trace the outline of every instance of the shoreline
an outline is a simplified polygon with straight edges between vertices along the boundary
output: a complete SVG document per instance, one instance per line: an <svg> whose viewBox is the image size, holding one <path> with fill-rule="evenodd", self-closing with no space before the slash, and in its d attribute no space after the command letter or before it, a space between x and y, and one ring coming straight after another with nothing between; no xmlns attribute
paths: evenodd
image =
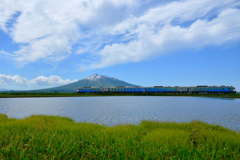
<svg viewBox="0 0 240 160"><path fill-rule="evenodd" d="M240 98L240 94L239 93L233 94L181 94L167 93L161 94L163 93L148 94L150 93L136 93L132 94L124 93L125 94L119 93L96 93L83 93L85 94L77 93L0 93L0 98L38 98L57 97L98 97L117 96L168 96L187 97L200 97L219 98Z"/></svg>

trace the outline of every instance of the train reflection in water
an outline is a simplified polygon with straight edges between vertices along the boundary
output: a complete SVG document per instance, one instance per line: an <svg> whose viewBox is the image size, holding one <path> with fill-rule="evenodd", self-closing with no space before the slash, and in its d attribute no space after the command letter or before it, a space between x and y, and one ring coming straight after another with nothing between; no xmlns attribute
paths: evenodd
<svg viewBox="0 0 240 160"><path fill-rule="evenodd" d="M76 91L79 93L200 93L198 94L203 93L236 93L235 88L231 86L205 86L185 87L171 87L159 86L155 86L153 87L116 87L102 88L86 87L80 88Z"/></svg>

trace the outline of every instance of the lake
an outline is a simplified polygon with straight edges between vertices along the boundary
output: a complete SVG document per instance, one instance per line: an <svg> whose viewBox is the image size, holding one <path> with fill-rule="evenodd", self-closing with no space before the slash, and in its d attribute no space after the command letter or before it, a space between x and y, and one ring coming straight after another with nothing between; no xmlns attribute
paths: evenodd
<svg viewBox="0 0 240 160"><path fill-rule="evenodd" d="M6 114L10 117L15 118L22 118L34 115L55 115L69 117L78 122L90 122L108 125L124 124L128 123L133 124L137 124L143 120L165 121L188 122L194 120L198 120L214 124L221 125L234 130L240 131L240 99L213 98L191 97L182 97L134 96L114 96L112 97L75 97L53 98L0 98L0 113Z"/></svg>

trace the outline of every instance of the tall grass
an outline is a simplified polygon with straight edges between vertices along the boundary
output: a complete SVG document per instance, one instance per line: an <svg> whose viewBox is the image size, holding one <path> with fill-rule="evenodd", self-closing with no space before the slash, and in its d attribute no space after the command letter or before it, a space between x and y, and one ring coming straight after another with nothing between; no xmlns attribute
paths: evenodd
<svg viewBox="0 0 240 160"><path fill-rule="evenodd" d="M25 119L11 119L4 115L0 115L0 160L33 160L37 159L42 160L63 160L96 159L147 159L186 160L240 160L240 133L229 130L219 126L211 125L201 122L195 121L188 123L176 123L144 121L138 125L120 125L112 127L88 123L77 123L68 118L51 116L32 116Z"/></svg>

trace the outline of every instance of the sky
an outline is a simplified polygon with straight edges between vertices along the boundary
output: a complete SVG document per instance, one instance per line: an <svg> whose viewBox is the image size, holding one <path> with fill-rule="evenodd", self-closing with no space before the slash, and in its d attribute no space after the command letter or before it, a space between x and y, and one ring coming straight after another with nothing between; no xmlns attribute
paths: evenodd
<svg viewBox="0 0 240 160"><path fill-rule="evenodd" d="M95 73L117 78L137 85L146 86L162 85L173 86L216 85L233 85L240 91L240 0L128 0L22 0L0 0L0 89L35 89L51 87L67 84L86 77Z"/></svg>

